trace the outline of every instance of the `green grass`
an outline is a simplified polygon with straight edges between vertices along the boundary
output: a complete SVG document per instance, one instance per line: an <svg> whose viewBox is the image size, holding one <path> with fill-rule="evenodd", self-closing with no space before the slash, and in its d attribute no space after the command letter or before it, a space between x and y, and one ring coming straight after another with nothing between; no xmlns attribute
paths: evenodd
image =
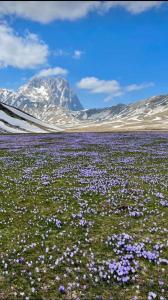
<svg viewBox="0 0 168 300"><path fill-rule="evenodd" d="M63 153L87 151L88 156L63 156L58 163L50 151L39 152L40 146L28 149L28 154L21 150L14 152L6 150L0 150L0 248L0 299L6 300L15 299L41 299L45 300L64 299L81 299L94 300L99 295L103 296L103 300L107 300L111 297L116 300L130 300L136 296L138 300L146 300L150 290L157 294L157 299L167 299L168 270L167 265L158 265L141 258L139 260L142 269L138 270L136 280L128 284L122 285L113 280L109 284L104 281L95 282L89 275L87 264L93 252L97 261L116 258L116 254L105 243L108 235L117 234L125 232L133 236L136 242L142 241L146 238L150 238L152 242L148 249L158 242L165 244L159 257L168 258L168 252L166 248L168 208L160 205L156 193L161 191L168 200L167 184L168 180L167 165L167 158L160 155L156 158L154 154L148 155L142 153L144 148L158 148L159 143L165 143L164 139L155 140L150 144L139 148L142 152L127 151L110 151L107 145L85 145L80 149L73 150L65 145ZM85 204L85 211L84 216L87 221L92 221L93 225L88 230L88 236L86 227L77 226L80 220L72 218L72 214L80 213L80 203ZM80 182L85 178L79 174L80 169L93 167L97 170L106 170L105 175L90 176L90 184L87 177L85 183ZM80 248L71 261L64 260L56 267L55 261L60 258L69 246L71 250L76 244ZM127 207L131 206L142 211L141 202L144 206L143 216L136 218L128 215ZM104 194L99 191L95 192L87 189L91 184L96 185L95 179L101 188L101 183L109 186ZM69 283L80 284L62 296L58 290L60 285L64 285L67 289ZM74 167L71 172L63 173L63 177L53 176L54 173L67 165ZM144 182L140 176L156 176L160 179L154 184ZM62 222L62 228L56 228L54 224L47 219L54 216ZM116 160L123 157L132 157L136 160L130 164L124 164ZM94 162L93 158L88 155L96 150L102 158L100 162ZM41 175L49 175L49 185L42 185ZM32 168L29 178L24 178L24 169ZM54 140L46 140L42 146L49 147ZM118 177L119 183L110 187L110 182ZM126 192L122 193L126 179L129 183ZM24 263L17 263L16 258L24 257ZM45 255L44 263L39 263L39 257ZM156 232L149 232L151 227L159 228ZM37 165L36 161L45 161L46 163ZM126 206L125 210L116 210L122 206ZM88 207L94 212L85 212ZM84 274L88 276L86 280L82 279ZM159 281L163 281L163 286L159 286ZM36 243L34 247L29 247L32 243ZM31 149L37 149L32 154ZM35 272L38 266L40 272ZM35 294L31 291L35 287ZM49 248L47 254L45 248ZM58 275L60 280L55 279ZM71 272L67 273L69 267ZM7 262L7 268L4 267Z"/></svg>

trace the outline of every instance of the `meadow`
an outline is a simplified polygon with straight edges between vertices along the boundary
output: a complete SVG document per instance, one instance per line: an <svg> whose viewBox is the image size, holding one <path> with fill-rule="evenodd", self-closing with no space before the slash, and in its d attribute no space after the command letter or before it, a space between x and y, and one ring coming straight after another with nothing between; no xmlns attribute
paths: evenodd
<svg viewBox="0 0 168 300"><path fill-rule="evenodd" d="M0 299L7 300L14 299L29 300L33 299L52 300L62 299L91 300L150 300L154 299L164 300L168 299L168 154L168 132L130 132L128 133L77 133L0 135Z"/></svg>

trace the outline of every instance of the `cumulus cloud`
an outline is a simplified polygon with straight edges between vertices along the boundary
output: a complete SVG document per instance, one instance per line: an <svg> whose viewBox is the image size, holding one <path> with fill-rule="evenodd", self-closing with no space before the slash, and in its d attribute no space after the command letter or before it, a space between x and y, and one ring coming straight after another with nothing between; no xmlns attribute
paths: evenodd
<svg viewBox="0 0 168 300"><path fill-rule="evenodd" d="M121 87L117 80L101 80L95 77L86 77L82 79L76 85L80 88L89 90L92 93L112 93L116 95L117 94L121 92Z"/></svg>
<svg viewBox="0 0 168 300"><path fill-rule="evenodd" d="M118 81L114 80L101 80L95 77L84 77L86 78L82 78L78 83L77 81L77 87L83 89L87 90L92 93L95 94L102 94L106 95L105 101L108 101L114 98L114 97L118 97L126 93L126 92L130 92L143 89L154 85L155 84L151 82L149 83L144 83L137 85L139 84L133 84L126 86L121 86L121 85Z"/></svg>
<svg viewBox="0 0 168 300"><path fill-rule="evenodd" d="M0 67L4 67L9 66L16 67L21 69L28 68L33 68L45 63L46 63L47 57L49 53L48 46L44 42L40 41L37 35L29 33L24 37L19 36L11 27L4 23L5 24L0 24Z"/></svg>
<svg viewBox="0 0 168 300"><path fill-rule="evenodd" d="M153 8L157 8L167 2L165 1L0 1L0 15L15 15L19 17L28 19L42 23L47 23L51 22L55 20L68 20L73 21L80 18L87 16L89 12L95 11L105 13L105 12L118 6L124 9L133 14L138 14Z"/></svg>
<svg viewBox="0 0 168 300"><path fill-rule="evenodd" d="M64 69L60 67L57 67L53 68L43 69L35 76L39 77L43 77L55 75L63 75L63 76L68 74L68 70Z"/></svg>

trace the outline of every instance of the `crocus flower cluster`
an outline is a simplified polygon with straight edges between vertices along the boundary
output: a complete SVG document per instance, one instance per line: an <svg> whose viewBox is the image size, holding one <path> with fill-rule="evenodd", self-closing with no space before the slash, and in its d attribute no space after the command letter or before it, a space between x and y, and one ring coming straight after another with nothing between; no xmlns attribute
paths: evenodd
<svg viewBox="0 0 168 300"><path fill-rule="evenodd" d="M167 242L168 226L167 228L168 186L167 164L168 158L168 132L130 132L126 133L64 133L54 134L0 135L0 283L1 287L0 298L16 300L46 299L61 300L81 300L85 299L102 300L122 299L126 300L152 299L167 300L167 275L168 271Z"/></svg>

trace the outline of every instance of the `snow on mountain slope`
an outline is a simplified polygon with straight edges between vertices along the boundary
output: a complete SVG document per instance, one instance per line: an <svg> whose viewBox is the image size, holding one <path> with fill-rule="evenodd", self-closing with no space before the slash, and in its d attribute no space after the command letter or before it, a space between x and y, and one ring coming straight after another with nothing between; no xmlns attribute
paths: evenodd
<svg viewBox="0 0 168 300"><path fill-rule="evenodd" d="M15 92L9 91L4 89L0 89L0 101L5 103L16 107L46 122L49 122L53 124L61 124L70 123L72 124L77 122L71 112L76 111L82 110L83 108L79 100L70 88L68 81L62 78L58 77L41 78L37 77L32 79L26 84L21 87Z"/></svg>
<svg viewBox="0 0 168 300"><path fill-rule="evenodd" d="M72 91L69 86L69 85L68 81L62 78L58 77L53 77L45 78L47 77L40 78L36 77L38 78L34 78L27 83L18 90L17 94L16 105L18 100L21 98L29 99L29 101L33 106L33 103L41 104L48 106L48 105L52 105L72 110L80 110L83 108L80 102L77 97ZM24 102L23 100L22 107L23 109L24 107Z"/></svg>
<svg viewBox="0 0 168 300"><path fill-rule="evenodd" d="M69 129L92 128L96 125L96 128L103 128L105 127L112 130L117 128L148 127L154 126L154 122L158 128L168 128L167 122L168 116L168 95L164 95L156 96L127 105L123 104L118 104L107 108L97 109L84 109L76 95L72 91L67 80L59 77L44 77L40 78L38 77L31 79L28 83L21 87L15 92L9 91L5 89L0 89L0 101L18 108L40 120L48 124L53 124L54 129L56 125L59 128Z"/></svg>
<svg viewBox="0 0 168 300"><path fill-rule="evenodd" d="M87 110L85 113L79 112L77 116L80 118L84 115L86 122L71 129L71 130L76 131L116 131L139 130L168 130L168 95L159 95L161 96L156 96L127 105L120 107L114 106L110 108L106 108L101 110ZM90 118L93 121L88 122ZM106 112L106 117L104 116Z"/></svg>
<svg viewBox="0 0 168 300"><path fill-rule="evenodd" d="M144 100L142 100L126 106L125 108L118 116L124 118L122 117L132 118L136 116L139 120L140 120L150 117L148 116L153 116L159 113L163 113L167 114L168 106L168 95L161 95L159 96L154 96Z"/></svg>
<svg viewBox="0 0 168 300"><path fill-rule="evenodd" d="M15 92L11 90L4 89L0 89L0 102L6 103L12 105L14 104L15 100Z"/></svg>
<svg viewBox="0 0 168 300"><path fill-rule="evenodd" d="M0 103L0 132L19 133L26 133L30 132L41 133L52 132L61 131L62 129L57 127L51 126L41 121L40 121L33 117L17 109L2 103Z"/></svg>
<svg viewBox="0 0 168 300"><path fill-rule="evenodd" d="M116 105L111 107L99 109L93 109L83 110L76 113L76 117L81 120L85 120L96 121L96 122L101 121L112 118L113 117L123 111L126 106L125 104L118 104Z"/></svg>
<svg viewBox="0 0 168 300"><path fill-rule="evenodd" d="M15 92L9 91L5 89L1 89L0 92L1 101L7 102L7 104L11 104L11 100L16 107L20 106L21 109L33 107L42 107L51 105L53 106L60 107L71 110L79 110L83 109L81 104L77 97L72 91L69 86L68 82L64 79L59 77L43 78L36 78L31 79L27 84L22 86Z"/></svg>

